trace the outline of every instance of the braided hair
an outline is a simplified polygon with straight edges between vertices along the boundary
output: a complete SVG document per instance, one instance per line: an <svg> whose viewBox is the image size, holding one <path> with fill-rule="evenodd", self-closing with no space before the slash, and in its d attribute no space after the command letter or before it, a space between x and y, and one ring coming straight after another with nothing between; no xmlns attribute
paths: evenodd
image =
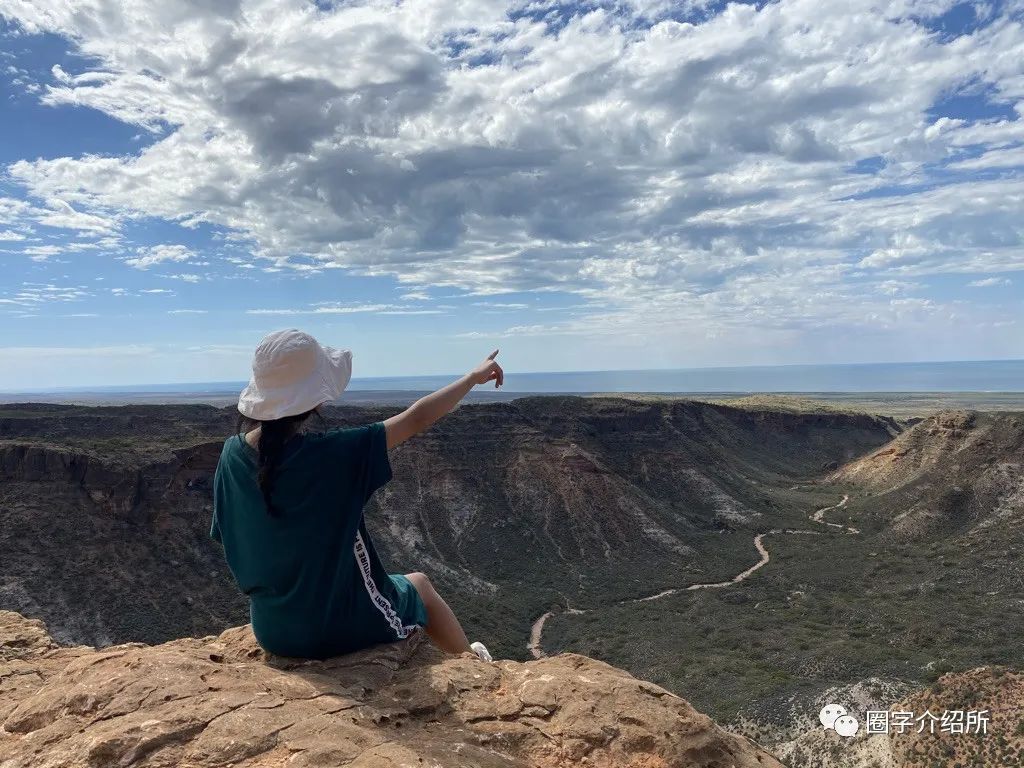
<svg viewBox="0 0 1024 768"><path fill-rule="evenodd" d="M258 482L266 507L267 513L273 517L278 515L278 509L270 502L275 480L275 473L288 440L296 434L304 422L315 413L322 423L323 419L317 407L302 413L273 420L258 421L239 414L236 430L240 439L244 439L241 433L243 425L249 421L260 426L260 435L258 441Z"/></svg>

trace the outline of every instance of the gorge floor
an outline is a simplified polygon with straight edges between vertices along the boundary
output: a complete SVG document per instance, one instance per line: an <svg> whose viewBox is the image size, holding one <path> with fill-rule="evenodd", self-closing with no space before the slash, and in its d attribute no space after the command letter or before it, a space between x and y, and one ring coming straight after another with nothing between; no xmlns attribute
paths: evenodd
<svg viewBox="0 0 1024 768"><path fill-rule="evenodd" d="M656 601L677 593L702 589L714 589L730 587L747 579L755 572L770 562L770 554L763 542L765 536L782 534L797 535L820 535L819 531L774 529L754 536L753 544L759 555L759 560L751 566L730 579L725 581L709 583L696 583L683 587L671 588L646 597L628 599L619 601L618 605ZM555 614L555 610L543 613L531 626L527 648L535 659L546 656L542 646L542 636L544 623ZM860 533L856 528L826 521L822 518L826 512L844 507L849 500L849 494L845 494L838 503L818 509L808 517L815 522L843 529L850 533ZM569 615L583 615L590 611L572 608L567 605L564 612Z"/></svg>

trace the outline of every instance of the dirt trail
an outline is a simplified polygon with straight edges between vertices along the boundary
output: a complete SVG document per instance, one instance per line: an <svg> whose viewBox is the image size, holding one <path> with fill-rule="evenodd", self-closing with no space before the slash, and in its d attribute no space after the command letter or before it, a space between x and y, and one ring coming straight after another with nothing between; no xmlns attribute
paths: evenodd
<svg viewBox="0 0 1024 768"><path fill-rule="evenodd" d="M682 587L668 589L650 596L617 601L616 605L632 604L657 600L680 592L729 587L745 580L758 570L770 562L770 554L762 542L765 536L780 534L799 535L821 535L822 532L802 529L774 529L754 536L754 545L761 557L755 564L726 581L710 583L697 583ZM546 656L541 644L544 625L549 618L555 615L555 611L548 611L539 617L531 626L530 638L527 647L535 659ZM822 518L827 511L844 507L849 499L848 493L836 504L818 509L808 517L815 522L843 529L852 534L860 533L858 529L826 521ZM583 614L590 611L570 608L563 612L571 614Z"/></svg>
<svg viewBox="0 0 1024 768"><path fill-rule="evenodd" d="M847 526L837 523L829 522L824 519L825 513L831 510L839 509L845 506L849 500L849 495L845 494L840 502L834 505L821 508L814 512L809 518L815 522L829 526L842 529L852 534L860 534L859 529Z"/></svg>
<svg viewBox="0 0 1024 768"><path fill-rule="evenodd" d="M555 614L550 611L540 616L531 626L530 639L527 646L534 658L541 658L546 655L541 646L542 635L544 624L548 618Z"/></svg>

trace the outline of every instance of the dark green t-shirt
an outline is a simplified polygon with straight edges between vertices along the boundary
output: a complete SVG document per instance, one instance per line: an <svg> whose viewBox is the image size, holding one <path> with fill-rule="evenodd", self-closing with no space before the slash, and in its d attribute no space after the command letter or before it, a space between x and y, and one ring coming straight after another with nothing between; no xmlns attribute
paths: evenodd
<svg viewBox="0 0 1024 768"><path fill-rule="evenodd" d="M405 637L417 626L426 626L426 614L415 590L404 576L389 576L376 553L363 521L363 507L374 492L392 478L384 424L380 421L363 427L332 429L320 434L299 434L288 441L278 467L272 496L278 515L269 516L257 481L257 453L239 434L226 439L214 477L214 510L210 536L223 545L227 563L239 587L249 596L253 632L263 648L279 655L322 658Z"/></svg>

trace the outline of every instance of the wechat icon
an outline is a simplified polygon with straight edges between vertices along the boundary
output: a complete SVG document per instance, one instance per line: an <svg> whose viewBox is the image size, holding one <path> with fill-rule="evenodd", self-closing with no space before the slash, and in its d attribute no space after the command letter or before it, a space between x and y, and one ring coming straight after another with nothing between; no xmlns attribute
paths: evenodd
<svg viewBox="0 0 1024 768"><path fill-rule="evenodd" d="M825 729L833 729L842 737L853 737L859 729L859 721L847 712L843 706L836 704L828 704L819 712L819 719Z"/></svg>

